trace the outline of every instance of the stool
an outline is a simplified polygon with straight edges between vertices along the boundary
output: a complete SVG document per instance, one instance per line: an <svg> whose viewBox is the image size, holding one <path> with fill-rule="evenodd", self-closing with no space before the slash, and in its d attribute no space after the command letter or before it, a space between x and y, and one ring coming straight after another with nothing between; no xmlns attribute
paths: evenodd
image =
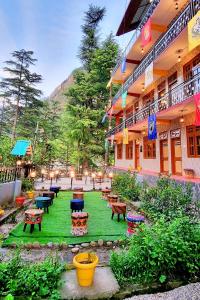
<svg viewBox="0 0 200 300"><path fill-rule="evenodd" d="M125 222L126 208L126 204L124 203L120 203L121 202L117 203L112 203L112 218L113 220L114 214L117 214L118 216L118 223L120 220L120 214L123 214L124 220Z"/></svg>
<svg viewBox="0 0 200 300"><path fill-rule="evenodd" d="M73 190L75 192L83 192L83 187L74 187Z"/></svg>
<svg viewBox="0 0 200 300"><path fill-rule="evenodd" d="M50 197L36 197L35 199L37 208L39 209L43 209L44 207L44 212L50 213L49 212L49 211L48 207L50 206L52 201Z"/></svg>
<svg viewBox="0 0 200 300"><path fill-rule="evenodd" d="M86 212L75 212L71 214L72 223L72 227L71 231L72 235L77 236L82 236L88 233L87 228L88 213Z"/></svg>
<svg viewBox="0 0 200 300"><path fill-rule="evenodd" d="M103 189L102 192L102 199L104 200L108 200L108 196L111 192L111 190L109 189Z"/></svg>
<svg viewBox="0 0 200 300"><path fill-rule="evenodd" d="M60 187L56 186L51 186L50 189L50 191L54 192L56 194L56 198L58 193L59 193L60 189Z"/></svg>
<svg viewBox="0 0 200 300"><path fill-rule="evenodd" d="M73 211L82 211L82 210L84 207L84 201L81 199L74 199L70 201L70 207L72 211L73 214Z"/></svg>
<svg viewBox="0 0 200 300"><path fill-rule="evenodd" d="M83 200L84 196L84 193L82 192L73 192L73 199L79 199Z"/></svg>
<svg viewBox="0 0 200 300"><path fill-rule="evenodd" d="M50 197L51 199L51 206L53 204L53 200L54 198L55 192L49 191L45 192L43 192L43 197Z"/></svg>
<svg viewBox="0 0 200 300"><path fill-rule="evenodd" d="M28 224L30 224L30 233L32 233L34 229L34 225L37 224L39 225L39 231L41 231L41 226L43 211L42 211L38 209L29 209L25 211L24 227L23 230L25 232L27 225Z"/></svg>
<svg viewBox="0 0 200 300"><path fill-rule="evenodd" d="M118 201L118 197L119 196L110 194L107 196L108 202L108 207L111 208L112 208L112 204L117 202Z"/></svg>
<svg viewBox="0 0 200 300"><path fill-rule="evenodd" d="M135 230L140 224L144 222L145 219L144 216L134 215L130 213L128 213L126 218L128 227L127 232L127 236L130 236L136 232L136 230Z"/></svg>

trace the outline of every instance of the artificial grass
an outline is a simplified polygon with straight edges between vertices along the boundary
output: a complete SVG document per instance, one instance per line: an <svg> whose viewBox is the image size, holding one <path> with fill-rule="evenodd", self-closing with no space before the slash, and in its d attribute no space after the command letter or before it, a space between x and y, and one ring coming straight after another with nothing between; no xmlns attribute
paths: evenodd
<svg viewBox="0 0 200 300"><path fill-rule="evenodd" d="M84 211L89 212L88 227L88 234L81 237L76 237L71 235L71 218L70 201L72 198L72 192L60 192L57 198L54 198L54 204L49 209L49 214L45 213L43 216L42 226L42 230L40 233L37 224L32 234L30 232L29 224L24 233L23 230L24 223L17 224L16 228L11 231L8 237L2 245L7 246L13 243L20 244L33 243L37 241L42 244L46 244L50 242L57 243L77 244L82 242L97 241L98 239L109 240L114 240L119 239L125 234L127 226L125 222L121 216L120 222L117 222L117 215L111 221L111 209L107 207L107 202L101 199L101 192L88 192L84 193Z"/></svg>

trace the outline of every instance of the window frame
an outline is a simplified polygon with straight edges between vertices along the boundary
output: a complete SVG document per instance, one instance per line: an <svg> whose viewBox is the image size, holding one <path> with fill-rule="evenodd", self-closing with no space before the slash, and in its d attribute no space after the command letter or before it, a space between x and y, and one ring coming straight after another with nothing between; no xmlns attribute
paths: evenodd
<svg viewBox="0 0 200 300"><path fill-rule="evenodd" d="M187 146L187 156L190 158L200 158L200 154L198 154L197 147L198 147L197 142L197 137L200 137L200 126L190 125L191 126L186 126L186 130ZM191 154L191 150L193 146L194 150L194 155ZM191 143L191 142L191 137L193 141L193 143ZM188 131L192 129L192 131Z"/></svg>
<svg viewBox="0 0 200 300"><path fill-rule="evenodd" d="M143 158L146 159L156 159L156 140L148 140L148 137L144 137L143 140L143 150L144 148L143 154Z"/></svg>

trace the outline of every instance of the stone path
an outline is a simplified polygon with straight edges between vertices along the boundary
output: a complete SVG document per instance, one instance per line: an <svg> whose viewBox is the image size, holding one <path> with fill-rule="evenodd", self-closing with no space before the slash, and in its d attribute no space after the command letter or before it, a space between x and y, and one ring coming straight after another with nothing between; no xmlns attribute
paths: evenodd
<svg viewBox="0 0 200 300"><path fill-rule="evenodd" d="M79 180L73 179L73 183L72 188L79 187L83 187L84 191L88 191L93 190L93 184L92 180L88 177L86 181L86 177L82 177L84 178L81 180ZM71 188L71 179L67 177L63 178L59 178L58 181L54 180L53 179L52 185L61 187L61 190L67 190ZM40 178L35 181L35 189L38 190L42 189L44 187L45 190L48 190L51 184L50 180L45 180L43 183L41 179L42 178ZM110 179L106 178L102 183L96 183L95 181L95 189L98 190L103 189L107 187L110 188L111 184L111 183Z"/></svg>
<svg viewBox="0 0 200 300"><path fill-rule="evenodd" d="M174 289L174 290L162 293L153 294L136 296L129 298L125 298L128 300L200 300L200 283L195 283L191 284Z"/></svg>
<svg viewBox="0 0 200 300"><path fill-rule="evenodd" d="M68 299L66 300L75 299L108 299L112 297L119 289L119 286L110 268L108 267L101 268L97 267L95 272L93 285L90 287L80 287L78 284L76 276L76 270L73 270L65 272L62 277L62 281L63 283L60 291L61 293L61 299Z"/></svg>

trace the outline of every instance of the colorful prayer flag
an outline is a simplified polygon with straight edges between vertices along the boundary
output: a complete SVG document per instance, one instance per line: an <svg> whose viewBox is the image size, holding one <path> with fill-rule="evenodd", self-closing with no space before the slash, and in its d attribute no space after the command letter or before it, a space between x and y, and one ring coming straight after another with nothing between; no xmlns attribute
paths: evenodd
<svg viewBox="0 0 200 300"><path fill-rule="evenodd" d="M126 57L124 57L121 64L121 73L125 73L126 71Z"/></svg>
<svg viewBox="0 0 200 300"><path fill-rule="evenodd" d="M151 21L151 18L150 17L142 29L141 33L142 43L142 47L146 46L151 40L152 38Z"/></svg>
<svg viewBox="0 0 200 300"><path fill-rule="evenodd" d="M128 128L124 128L123 131L123 144L128 144Z"/></svg>
<svg viewBox="0 0 200 300"><path fill-rule="evenodd" d="M188 45L189 51L193 50L195 48L200 45L200 11L198 11L198 13L189 21L188 26Z"/></svg>
<svg viewBox="0 0 200 300"><path fill-rule="evenodd" d="M194 96L194 97L196 109L195 116L195 121L194 125L196 126L200 126L200 93Z"/></svg>
<svg viewBox="0 0 200 300"><path fill-rule="evenodd" d="M145 73L145 88L147 88L153 81L153 62L146 68Z"/></svg>
<svg viewBox="0 0 200 300"><path fill-rule="evenodd" d="M151 140L157 139L157 131L156 116L154 113L152 116L151 114L148 118L148 139Z"/></svg>
<svg viewBox="0 0 200 300"><path fill-rule="evenodd" d="M125 108L126 106L126 105L127 91L123 93L122 96L122 108Z"/></svg>

